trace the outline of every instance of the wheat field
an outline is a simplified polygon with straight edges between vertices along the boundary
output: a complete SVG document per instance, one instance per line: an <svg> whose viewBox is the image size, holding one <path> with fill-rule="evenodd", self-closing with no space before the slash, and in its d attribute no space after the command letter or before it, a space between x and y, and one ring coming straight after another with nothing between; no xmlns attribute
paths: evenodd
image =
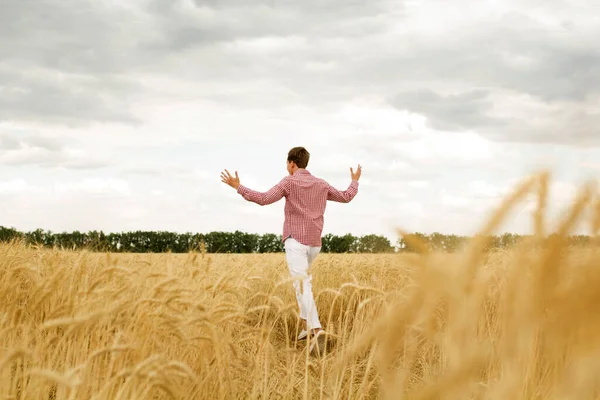
<svg viewBox="0 0 600 400"><path fill-rule="evenodd" d="M518 186L482 226L482 233L494 231L513 206L529 195L538 198L538 207L532 218L538 236L510 251L484 253L484 238L479 238L460 254L398 254L376 255L320 255L312 268L314 289L321 318L330 340L325 355L309 355L306 342L296 340L301 327L292 285L283 255L167 254L104 254L32 248L18 242L0 245L0 399L527 399L600 399L600 253L597 247L568 249L562 239L583 216L596 235L600 227L600 211L593 186L585 186L554 231L558 233L545 248L533 247L548 228L544 216L547 200L548 174L540 174Z"/></svg>

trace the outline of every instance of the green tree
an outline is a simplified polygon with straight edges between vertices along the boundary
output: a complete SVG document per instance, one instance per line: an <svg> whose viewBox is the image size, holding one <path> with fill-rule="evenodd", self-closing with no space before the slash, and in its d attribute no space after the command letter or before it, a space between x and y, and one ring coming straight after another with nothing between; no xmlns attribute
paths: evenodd
<svg viewBox="0 0 600 400"><path fill-rule="evenodd" d="M513 248L518 242L519 236L511 233L504 233L499 237L498 241L498 245L500 248L507 249Z"/></svg>
<svg viewBox="0 0 600 400"><path fill-rule="evenodd" d="M79 231L55 233L39 229L26 233L22 233L15 229L0 226L0 242L6 242L16 238L24 238L27 243L40 246L73 249L81 249L86 248L92 251L152 253L174 252L183 253L193 250L199 251L203 242L207 251L213 253L261 253L282 252L284 248L280 235L270 234L261 235L237 231L233 232L187 233L177 233L165 231L135 231L105 234L101 231L92 231L85 233ZM340 236L325 234L322 239L322 252L327 253L348 253L352 252L375 253L394 251L390 241L383 236L373 234L356 237L351 234ZM417 248L411 242L416 239L433 251L455 252L461 250L471 238L457 235L446 235L436 232L428 236L418 232L398 238L397 245L400 252L416 252ZM485 251L498 248L507 249L513 247L520 241L531 236L521 236L510 233L505 233L499 236L490 235L487 239ZM560 239L572 246L582 246L594 243L600 244L600 241L593 241L591 237L583 235L574 235L562 237L552 234L543 240L536 242L538 246L547 246Z"/></svg>
<svg viewBox="0 0 600 400"><path fill-rule="evenodd" d="M14 228L8 228L1 226L0 227L0 242L9 242L13 240L22 238L23 234Z"/></svg>
<svg viewBox="0 0 600 400"><path fill-rule="evenodd" d="M109 244L106 235L101 231L94 231L96 230L87 232L87 241L86 245L90 251L95 251L102 252L109 251Z"/></svg>
<svg viewBox="0 0 600 400"><path fill-rule="evenodd" d="M435 251L444 252L449 252L447 240L448 239L447 235L443 235L437 232L435 232L429 235L427 240L430 246L431 250Z"/></svg>
<svg viewBox="0 0 600 400"><path fill-rule="evenodd" d="M342 236L338 236L332 235L328 237L328 246L329 252L334 253L344 253L355 252L357 247L357 238L349 233Z"/></svg>
<svg viewBox="0 0 600 400"><path fill-rule="evenodd" d="M417 232L412 234L408 234L403 237L399 238L397 243L398 247L401 252L418 252L418 249L413 245L412 241L416 240L424 245L428 248L430 247L429 238L428 236L422 233Z"/></svg>
<svg viewBox="0 0 600 400"><path fill-rule="evenodd" d="M25 238L27 243L32 245L45 246L46 244L46 238L47 234L41 229L36 229L36 230L29 232L25 233Z"/></svg>
<svg viewBox="0 0 600 400"><path fill-rule="evenodd" d="M232 253L232 247L231 245L232 241L231 234L226 232L211 232L205 235L205 241L207 252L212 253Z"/></svg>
<svg viewBox="0 0 600 400"><path fill-rule="evenodd" d="M393 252L393 248L389 239L380 235L370 234L362 236L356 240L356 251L360 253L384 253Z"/></svg>
<svg viewBox="0 0 600 400"><path fill-rule="evenodd" d="M282 241L282 236L273 234L264 234L259 238L258 245L258 253L275 253L284 251L284 245Z"/></svg>
<svg viewBox="0 0 600 400"><path fill-rule="evenodd" d="M334 235L330 233L323 235L321 239L321 252L326 253L332 253L331 248L331 241Z"/></svg>
<svg viewBox="0 0 600 400"><path fill-rule="evenodd" d="M236 231L231 235L230 252L235 253L255 253L258 249L259 239L259 235L255 234L247 233L239 231Z"/></svg>
<svg viewBox="0 0 600 400"><path fill-rule="evenodd" d="M451 235L444 235L445 237L444 241L445 243L445 248L447 252L451 253L456 252L461 250L465 244L467 240L467 238L463 236L458 236L453 234Z"/></svg>

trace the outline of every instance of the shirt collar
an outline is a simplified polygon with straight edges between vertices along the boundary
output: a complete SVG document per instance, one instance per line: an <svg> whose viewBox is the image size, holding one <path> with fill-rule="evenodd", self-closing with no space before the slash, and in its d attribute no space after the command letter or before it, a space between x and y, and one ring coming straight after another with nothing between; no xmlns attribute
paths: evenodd
<svg viewBox="0 0 600 400"><path fill-rule="evenodd" d="M310 172L307 170L300 169L296 171L295 170L294 175L310 175Z"/></svg>

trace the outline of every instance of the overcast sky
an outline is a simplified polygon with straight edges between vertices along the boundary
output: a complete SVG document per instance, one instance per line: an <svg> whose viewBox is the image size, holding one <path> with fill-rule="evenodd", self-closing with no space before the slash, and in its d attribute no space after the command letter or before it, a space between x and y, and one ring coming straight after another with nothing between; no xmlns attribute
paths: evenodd
<svg viewBox="0 0 600 400"><path fill-rule="evenodd" d="M329 204L324 233L382 234L393 238L396 226L410 231L472 234L481 226L483 218L519 180L545 167L553 171L552 206L557 212L565 208L582 182L600 174L600 15L588 0L394 0L128 0L0 0L0 225L29 230L40 228L54 231L89 230L120 231L133 230L281 232L284 200L265 208L247 202L219 180L221 169L238 170L243 184L264 192L286 175L285 158L290 147L304 145L311 153L309 171L343 190L350 184L350 166L364 166L359 192L352 204ZM532 227L527 205L522 205L500 231L526 232Z"/></svg>

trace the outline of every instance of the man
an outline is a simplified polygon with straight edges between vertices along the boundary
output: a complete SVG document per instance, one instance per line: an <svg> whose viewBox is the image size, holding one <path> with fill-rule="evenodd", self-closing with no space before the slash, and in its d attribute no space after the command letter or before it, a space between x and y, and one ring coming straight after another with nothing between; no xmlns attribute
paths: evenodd
<svg viewBox="0 0 600 400"><path fill-rule="evenodd" d="M312 352L317 344L320 348L324 343L324 333L322 329L312 291L312 276L309 272L309 268L321 249L321 237L323 229L326 204L328 200L344 203L350 202L358 192L358 182L363 168L359 165L356 172L350 167L351 183L346 191L339 191L323 180L314 176L306 169L311 154L303 147L295 147L289 151L287 159L287 170L289 174L267 192L256 192L240 184L238 172L233 176L226 170L221 173L222 181L235 189L245 199L262 206L274 203L285 197L285 219L283 227L283 238L287 264L293 278L300 278L302 282L294 281L297 301L300 309L300 317L304 320L305 326L298 339L303 340L309 333L316 338L312 342L310 350Z"/></svg>

